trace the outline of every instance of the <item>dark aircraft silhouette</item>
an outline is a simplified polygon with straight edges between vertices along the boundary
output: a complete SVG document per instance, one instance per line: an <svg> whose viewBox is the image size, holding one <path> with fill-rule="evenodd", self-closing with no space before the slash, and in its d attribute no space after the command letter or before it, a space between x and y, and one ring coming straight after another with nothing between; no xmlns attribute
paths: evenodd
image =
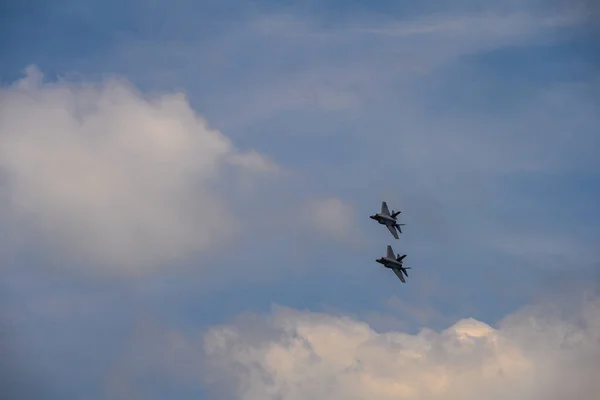
<svg viewBox="0 0 600 400"><path fill-rule="evenodd" d="M403 260L406 256L406 254L401 256L399 253L396 257L392 248L389 244L387 250L386 256L376 259L376 262L380 263L385 267L391 269L404 284L406 281L404 275L408 278L407 269L411 269L411 267L403 267Z"/></svg>
<svg viewBox="0 0 600 400"><path fill-rule="evenodd" d="M376 220L380 224L385 225L394 237L395 239L399 239L398 233L396 229L402 234L401 226L405 225L397 222L397 217L402 211L390 212L387 205L385 201L381 204L381 212L370 216L371 219Z"/></svg>

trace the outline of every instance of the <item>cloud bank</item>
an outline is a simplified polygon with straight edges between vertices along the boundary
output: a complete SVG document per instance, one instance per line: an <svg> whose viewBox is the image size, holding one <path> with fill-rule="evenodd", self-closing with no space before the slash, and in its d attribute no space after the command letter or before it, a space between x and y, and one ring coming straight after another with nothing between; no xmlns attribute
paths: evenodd
<svg viewBox="0 0 600 400"><path fill-rule="evenodd" d="M396 331L378 333L367 324L353 318L281 308L276 308L271 316L240 319L227 326L214 327L206 334L204 343L207 357L206 383L215 390L215 398L296 400L305 399L372 399L376 400L399 399L514 399L531 400L576 398L583 400L595 400L600 390L597 362L600 358L600 298L586 298L572 313L558 313L560 307L541 305L527 307L506 318L495 328L473 318L462 319L440 333L426 328L414 335Z"/></svg>
<svg viewBox="0 0 600 400"><path fill-rule="evenodd" d="M99 265L137 272L178 260L219 243L235 234L241 223L230 207L231 202L223 197L223 187L244 189L259 176L275 172L278 167L257 152L240 152L226 136L208 126L207 122L193 111L182 93L144 96L123 80L111 78L97 84L86 84L63 81L44 83L40 72L34 67L28 67L27 76L11 86L0 88L0 178L5 195L0 201L0 215L11 223L11 235L21 240L41 243L62 259L76 260L89 265Z"/></svg>

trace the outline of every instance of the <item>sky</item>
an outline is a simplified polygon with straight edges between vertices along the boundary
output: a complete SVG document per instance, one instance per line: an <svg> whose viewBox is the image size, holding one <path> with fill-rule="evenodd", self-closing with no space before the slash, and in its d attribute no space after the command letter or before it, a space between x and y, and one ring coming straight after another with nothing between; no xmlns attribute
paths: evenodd
<svg viewBox="0 0 600 400"><path fill-rule="evenodd" d="M600 10L592 1L340 1L112 1L32 0L2 4L0 70L0 393L2 398L111 400L130 399L274 400L325 399L594 399L599 392L600 326L599 200L600 194L599 32ZM379 211L382 201L402 212L403 232L398 241L368 217ZM389 244L405 258L410 275L405 284L376 262Z"/></svg>

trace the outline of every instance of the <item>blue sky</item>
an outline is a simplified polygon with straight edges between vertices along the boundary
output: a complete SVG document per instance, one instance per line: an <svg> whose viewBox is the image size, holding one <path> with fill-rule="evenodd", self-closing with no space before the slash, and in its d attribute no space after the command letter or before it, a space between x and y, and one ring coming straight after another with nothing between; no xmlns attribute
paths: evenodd
<svg viewBox="0 0 600 400"><path fill-rule="evenodd" d="M369 324L376 331L418 332L422 327L440 330L468 317L492 325L551 290L575 295L581 288L597 287L600 177L598 122L598 68L596 19L585 20L580 9L557 2L423 1L417 6L409 2L219 2L61 1L13 4L4 15L0 74L6 99L14 95L7 87L23 77L25 68L35 64L47 82L96 82L116 75L147 95L183 92L193 111L231 140L240 151L255 150L278 166L282 174L262 180L228 171L198 189L175 186L173 197L141 187L134 200L157 195L156 207L168 205L192 211L194 202L215 204L206 192L216 190L235 217L236 235L216 243L221 231L206 222L214 213L227 225L227 210L208 210L193 220L215 234L215 243L188 251L195 241L168 239L182 232L204 233L186 225L179 231L167 217L151 227L167 231L135 244L139 252L162 257L161 251L181 250L181 254L151 269L104 234L128 228L118 215L88 232L106 241L99 251L85 239L75 217L57 229L49 222L68 207L45 191L61 176L49 173L45 185L25 175L25 154L1 165L8 200L1 206L2 220L27 215L2 232L14 238L2 247L2 339L10 350L4 368L19 378L6 386L22 394L24 379L43 393L38 398L131 398L133 392L144 398L225 398L200 378L188 380L162 366L164 332L176 332L192 342L210 327L227 323L241 314L271 315L273 305L351 317ZM397 241L366 217L379 209L381 200L403 211L404 235ZM384 253L387 243L406 255L413 273L405 286L373 261ZM311 205L335 197L342 206L322 221L311 219ZM56 147L55 159L73 150L75 164L79 154L95 154L93 147ZM171 188L168 177L180 179L187 170L173 166L157 188ZM122 273L133 256L144 273ZM0 133L10 139L20 131L7 122ZM203 362L175 352L175 364ZM11 199L32 201L34 209L16 208ZM43 136L33 136L27 145L40 150ZM93 251L83 256L63 243ZM126 124L133 131L145 129L133 119ZM157 246L158 239L173 240L172 246ZM114 259L102 257L116 246ZM17 139L0 142L7 150ZM179 158L165 158L165 164L177 164ZM116 260L117 270L102 267ZM95 204L91 195L80 197Z"/></svg>

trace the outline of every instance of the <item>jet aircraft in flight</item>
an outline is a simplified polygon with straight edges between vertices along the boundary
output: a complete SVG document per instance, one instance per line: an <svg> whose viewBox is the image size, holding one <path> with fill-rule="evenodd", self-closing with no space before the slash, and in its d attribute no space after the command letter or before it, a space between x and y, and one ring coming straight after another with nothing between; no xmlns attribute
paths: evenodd
<svg viewBox="0 0 600 400"><path fill-rule="evenodd" d="M401 226L406 225L397 223L397 217L402 211L396 211L392 210L391 214L385 201L383 201L381 205L381 212L370 216L371 219L376 220L380 224L385 225L394 237L395 239L399 239L398 233L396 230L397 228L400 233L402 233Z"/></svg>
<svg viewBox="0 0 600 400"><path fill-rule="evenodd" d="M379 263L385 267L391 269L404 284L406 282L404 276L408 277L407 270L412 268L410 267L403 267L403 260L406 256L406 254L401 256L399 253L396 257L392 248L389 244L387 250L386 256L375 260Z"/></svg>

